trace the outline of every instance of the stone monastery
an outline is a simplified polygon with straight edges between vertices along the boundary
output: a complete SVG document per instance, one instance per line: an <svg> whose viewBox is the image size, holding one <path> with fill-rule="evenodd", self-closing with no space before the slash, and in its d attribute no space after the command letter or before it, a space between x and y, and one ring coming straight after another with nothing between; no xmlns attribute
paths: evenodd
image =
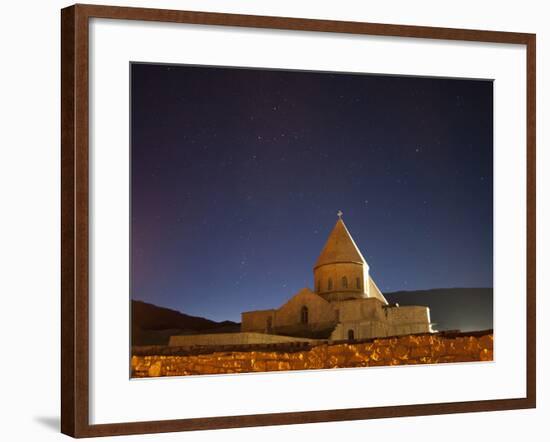
<svg viewBox="0 0 550 442"><path fill-rule="evenodd" d="M171 336L169 346L233 345L322 340L334 341L363 339L433 332L431 325L429 308L425 306L400 306L396 304L390 305L369 274L369 266L355 243L342 219L342 212L339 210L337 222L313 268L315 290L303 288L279 308L275 309L242 312L241 333L229 333Z"/></svg>
<svg viewBox="0 0 550 442"><path fill-rule="evenodd" d="M409 306L389 305L369 273L369 266L355 243L342 219L342 212L338 212L339 218L330 235L313 268L315 289L303 288L281 307L275 309L246 312L242 313L241 332L253 332L313 339L350 340L433 332L431 327L429 307L424 306Z"/></svg>

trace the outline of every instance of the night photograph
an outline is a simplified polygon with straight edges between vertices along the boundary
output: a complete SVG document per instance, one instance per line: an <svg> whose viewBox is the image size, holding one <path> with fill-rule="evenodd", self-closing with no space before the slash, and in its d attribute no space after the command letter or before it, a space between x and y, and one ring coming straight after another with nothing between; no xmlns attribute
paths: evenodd
<svg viewBox="0 0 550 442"><path fill-rule="evenodd" d="M486 361L493 359L493 84L492 80L419 77L138 63L130 64L131 101L131 237L130 314L132 329L131 377L148 377Z"/></svg>

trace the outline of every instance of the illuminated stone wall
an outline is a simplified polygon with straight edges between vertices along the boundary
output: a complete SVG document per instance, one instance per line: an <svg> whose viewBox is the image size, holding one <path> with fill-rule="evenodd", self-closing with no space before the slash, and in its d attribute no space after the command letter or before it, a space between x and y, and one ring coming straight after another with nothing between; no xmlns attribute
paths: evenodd
<svg viewBox="0 0 550 442"><path fill-rule="evenodd" d="M314 275L315 289L319 295L328 301L336 301L344 299L357 298L359 299L368 296L368 292L370 287L367 282L369 278L369 267L363 264L347 262L337 262L323 265L314 269ZM344 285L343 280L345 276L348 285ZM356 281L358 277L360 283L358 288ZM329 278L333 284L329 287Z"/></svg>
<svg viewBox="0 0 550 442"><path fill-rule="evenodd" d="M278 309L242 312L241 331L281 335L340 340L348 339L349 333L353 331L355 339L370 339L376 337L382 337L426 333L432 332L429 308L424 306L391 306L375 297L371 297L341 301L334 301L329 302L305 287ZM301 312L305 306L308 312L307 323L302 323Z"/></svg>
<svg viewBox="0 0 550 442"><path fill-rule="evenodd" d="M315 341L310 339L276 335L261 333L255 333L245 332L243 333L223 333L192 335L176 335L170 337L168 346L175 347L208 346L232 345L255 344L276 344L298 342L310 342L314 343Z"/></svg>
<svg viewBox="0 0 550 442"><path fill-rule="evenodd" d="M291 351L223 351L206 354L179 356L164 355L132 356L132 377L152 377L273 371L397 365L480 361L493 361L493 334L472 335L448 336L442 334L434 335L413 335L390 338L383 338L360 343L321 344L307 350Z"/></svg>
<svg viewBox="0 0 550 442"><path fill-rule="evenodd" d="M322 330L328 328L333 328L336 324L336 315L334 310L330 303L308 289L304 288L292 297L283 305L277 309L246 312L242 312L241 331L246 332L268 332L293 335L304 330ZM301 323L301 311L303 307L308 307L308 321L306 325ZM271 331L268 326L268 318L271 318Z"/></svg>

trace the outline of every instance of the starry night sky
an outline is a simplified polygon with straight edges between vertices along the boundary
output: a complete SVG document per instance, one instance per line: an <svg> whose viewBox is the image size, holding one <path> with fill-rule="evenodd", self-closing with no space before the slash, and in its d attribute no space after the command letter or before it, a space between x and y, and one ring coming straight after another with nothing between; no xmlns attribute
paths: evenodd
<svg viewBox="0 0 550 442"><path fill-rule="evenodd" d="M131 64L131 270L132 298L216 320L240 320L241 311L279 307L302 287L312 287L312 267L336 221L336 212L342 209L344 221L369 264L373 278L383 292L448 287L492 287L493 215L493 83L488 81L309 72L140 64Z"/></svg>

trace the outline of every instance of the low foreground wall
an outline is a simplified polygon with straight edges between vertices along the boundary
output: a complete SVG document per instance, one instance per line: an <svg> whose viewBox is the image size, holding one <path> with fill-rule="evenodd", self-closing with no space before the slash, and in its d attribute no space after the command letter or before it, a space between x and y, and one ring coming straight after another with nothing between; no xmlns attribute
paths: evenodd
<svg viewBox="0 0 550 442"><path fill-rule="evenodd" d="M454 336L442 334L427 334L375 339L367 342L322 344L306 349L298 349L294 351L224 351L195 355L134 355L131 361L132 377L151 377L274 371L398 365L483 361L493 361L493 332L487 333L459 334Z"/></svg>
<svg viewBox="0 0 550 442"><path fill-rule="evenodd" d="M304 338L298 338L269 334L250 332L241 332L237 333L224 333L210 334L188 335L181 335L171 336L169 342L169 347L215 346L234 345L261 344L300 342L313 342L313 340Z"/></svg>

